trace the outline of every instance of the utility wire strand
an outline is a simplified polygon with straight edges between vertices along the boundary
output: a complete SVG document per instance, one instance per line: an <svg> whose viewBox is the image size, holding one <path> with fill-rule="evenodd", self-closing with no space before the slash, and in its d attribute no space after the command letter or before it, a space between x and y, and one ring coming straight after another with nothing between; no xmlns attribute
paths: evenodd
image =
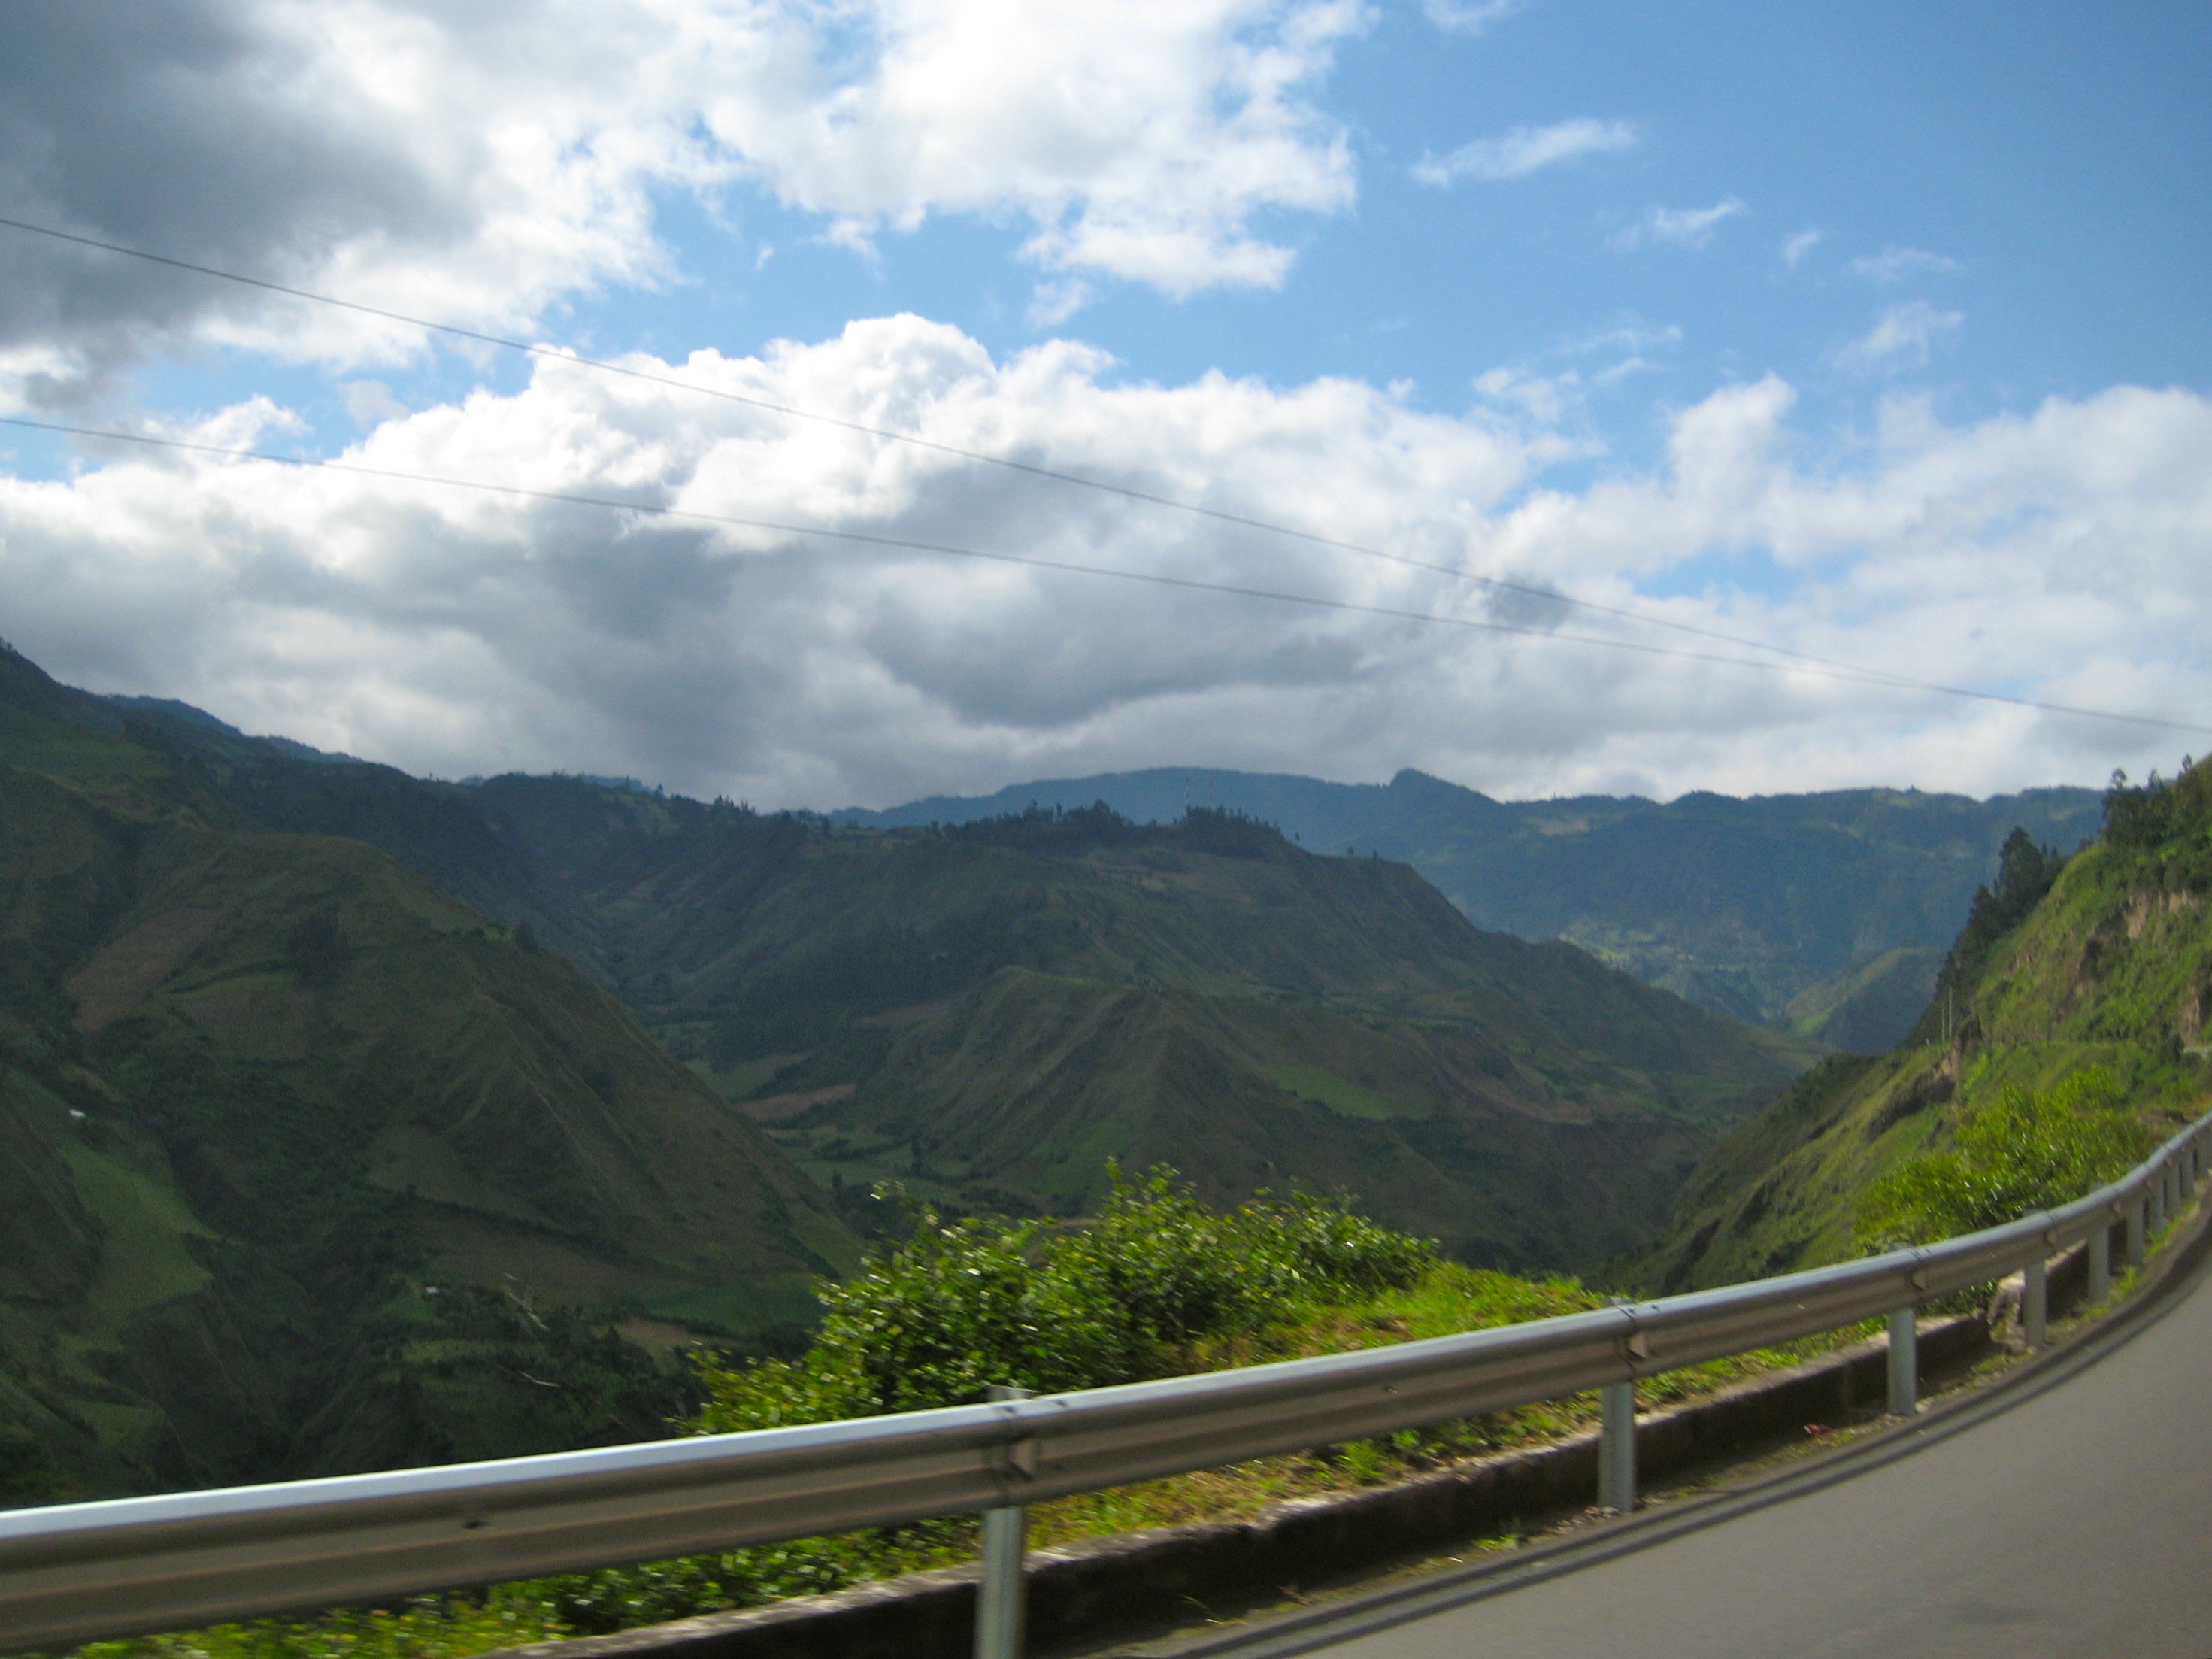
<svg viewBox="0 0 2212 1659"><path fill-rule="evenodd" d="M1461 629L1539 639L1654 656L1934 694L2068 715L2128 723L2196 734L2212 734L2212 727L2153 716L2096 709L1838 666L1793 665L1624 639L1565 633L1528 626L1157 573L1144 572L878 534L700 511L640 501L197 442L161 435L87 428L15 416L0 416L0 425L277 465L459 489L703 524L963 558Z"/></svg>
<svg viewBox="0 0 2212 1659"><path fill-rule="evenodd" d="M964 447L605 360L429 319L25 222L0 216L0 227L550 361L726 401L762 411L819 423L860 434L1261 532L1524 596L1859 676L1911 688L1919 683L1881 671L1640 611L1568 595L1544 586L1477 573L1116 483Z"/></svg>

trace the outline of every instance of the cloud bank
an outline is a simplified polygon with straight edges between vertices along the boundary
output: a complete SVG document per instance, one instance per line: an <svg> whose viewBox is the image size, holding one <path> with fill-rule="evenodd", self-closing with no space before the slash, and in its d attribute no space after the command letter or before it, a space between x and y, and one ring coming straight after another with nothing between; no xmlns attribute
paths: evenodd
<svg viewBox="0 0 2212 1659"><path fill-rule="evenodd" d="M349 453L365 465L1309 594L1357 605L1537 627L1540 636L1496 633L423 485L160 453L97 455L74 477L0 482L0 608L8 637L64 678L99 689L181 695L237 723L445 775L553 767L626 774L769 805L872 804L1045 775L1176 761L1375 778L1407 763L1501 793L1824 787L1877 780L1976 791L2144 768L2202 743L2170 733L1571 640L1591 635L1729 658L1743 650L1490 593L1479 586L556 362L540 362L528 387L385 419ZM671 371L732 390L1307 527L1322 534L1910 676L2192 720L2212 711L2212 633L2200 574L2212 559L2212 404L2192 393L2124 388L1960 427L1899 398L1870 431L1825 440L1792 428L1793 391L1774 377L1725 388L1674 413L1664 464L1568 489L1548 471L1582 451L1534 407L1432 415L1363 382L1122 384L1098 353L1058 343L1000 361L951 326L899 315L741 360L701 352ZM228 410L198 435L236 444L287 418L262 402Z"/></svg>
<svg viewBox="0 0 2212 1659"><path fill-rule="evenodd" d="M1146 283L1170 294L1281 283L1293 252L1252 228L1261 215L1336 213L1352 202L1357 180L1347 133L1313 101L1339 43L1371 21L1362 0L1197 0L1138 8L978 4L953 0L554 0L528 7L422 7L398 0L110 0L100 6L24 0L0 14L0 215L481 329L522 330L565 295L670 279L671 258L653 231L655 192L719 193L747 184L819 219L825 234L855 246L945 213L1027 222L1026 257L1047 269ZM396 361L420 346L411 331L0 230L0 371L17 400L51 403L165 342L196 337L300 361L351 365Z"/></svg>

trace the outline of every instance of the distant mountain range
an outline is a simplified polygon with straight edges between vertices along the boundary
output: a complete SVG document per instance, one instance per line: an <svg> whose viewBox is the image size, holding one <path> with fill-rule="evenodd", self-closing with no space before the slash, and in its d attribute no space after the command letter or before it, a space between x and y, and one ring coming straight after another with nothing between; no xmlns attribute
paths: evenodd
<svg viewBox="0 0 2212 1659"><path fill-rule="evenodd" d="M878 828L962 823L1023 811L1105 805L1135 822L1172 822L1191 805L1225 808L1273 824L1309 851L1376 855L1410 864L1477 925L1534 940L1569 939L1611 965L1705 1006L1848 1050L1881 1053L1903 1036L1924 1006L1943 956L2014 826L2064 852L2096 836L2102 815L2097 791L2061 787L1982 799L1873 788L1740 799L1699 792L1668 803L1607 796L1504 803L1413 770L1401 771L1388 786L1334 784L1302 777L1194 769L1159 769L1016 785L986 797L934 797L880 812L851 808L830 814L832 823Z"/></svg>
<svg viewBox="0 0 2212 1659"><path fill-rule="evenodd" d="M1436 1237L1463 1260L1530 1267L1588 1267L1644 1238L1711 1138L1774 1094L1814 1058L1806 1044L1692 1007L1561 945L1537 945L1474 927L1404 865L1316 857L1251 821L1201 809L1173 825L1137 826L1107 811L1049 811L933 831L860 832L550 779L501 778L479 787L475 802L501 841L588 911L593 960L670 1047L758 1117L859 1227L882 1207L865 1196L876 1180L897 1178L918 1197L960 1208L1074 1214L1103 1194L1109 1157L1130 1170L1172 1163L1216 1202L1271 1187L1346 1192L1379 1218Z"/></svg>
<svg viewBox="0 0 2212 1659"><path fill-rule="evenodd" d="M1122 1168L1173 1163L1214 1200L1291 1187L1334 1192L1474 1261L1583 1268L1647 1243L1696 1159L1814 1059L1808 1044L1682 1002L1572 948L1479 930L1403 864L1316 855L1235 812L1200 809L1170 825L1135 824L1109 811L1038 811L941 830L863 830L570 776L441 783L237 731L185 704L89 696L0 649L0 1502L448 1460L653 1435L684 1402L683 1378L651 1352L696 1336L767 1348L797 1340L813 1279L852 1269L861 1235L904 1230L905 1211L871 1194L884 1178L944 1210L1080 1212Z"/></svg>

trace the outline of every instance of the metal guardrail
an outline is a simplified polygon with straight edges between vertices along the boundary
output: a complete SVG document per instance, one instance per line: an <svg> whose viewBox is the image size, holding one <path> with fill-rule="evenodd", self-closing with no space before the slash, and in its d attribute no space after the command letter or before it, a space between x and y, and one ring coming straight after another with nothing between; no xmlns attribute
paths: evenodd
<svg viewBox="0 0 2212 1659"><path fill-rule="evenodd" d="M1632 1389L1636 1379L1883 1316L1892 1316L1891 1407L1914 1407L1913 1311L1929 1299L2026 1270L2023 1316L2031 1343L2042 1342L2044 1262L2086 1238L2093 1295L2109 1286L2112 1231L2122 1223L2132 1265L2204 1174L2212 1132L2209 1112L2121 1180L2064 1207L1939 1244L1741 1285L1399 1346L1167 1380L913 1413L493 1462L0 1512L0 1651L63 1644L735 1547L963 1512L1016 1510L1042 1500L1436 1423L1600 1388L1606 1392L1600 1491L1613 1508L1634 1504ZM1018 1595L1012 1593L1012 1637L1000 1616L996 1652L1018 1646Z"/></svg>

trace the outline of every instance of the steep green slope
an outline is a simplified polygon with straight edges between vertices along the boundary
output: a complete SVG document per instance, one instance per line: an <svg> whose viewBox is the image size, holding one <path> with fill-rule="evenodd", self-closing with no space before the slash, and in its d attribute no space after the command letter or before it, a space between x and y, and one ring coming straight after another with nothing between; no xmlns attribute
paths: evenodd
<svg viewBox="0 0 2212 1659"><path fill-rule="evenodd" d="M1838 1046L1879 1053L1903 1035L1924 1002L1936 964L2014 826L2066 849L2096 833L2098 798L2087 789L2038 790L1984 802L1914 791L1864 790L1740 800L1700 793L1668 804L1602 797L1506 804L1409 769L1382 787L1187 768L1016 785L988 798L936 798L883 812L840 811L835 821L881 828L962 823L1024 809L1084 806L1099 799L1136 821L1174 821L1189 805L1229 808L1273 823L1316 851L1357 850L1410 863L1479 925L1534 939L1570 939L1616 967L1705 1006Z"/></svg>
<svg viewBox="0 0 2212 1659"><path fill-rule="evenodd" d="M686 1398L679 1378L605 1326L653 1315L739 1334L805 1316L808 1278L851 1261L851 1236L759 1129L667 1056L617 1003L561 959L448 897L360 842L257 830L215 765L46 680L21 658L0 657L0 1494L27 1498L518 1451L651 1434Z"/></svg>
<svg viewBox="0 0 2212 1659"><path fill-rule="evenodd" d="M1904 1043L1883 1058L1832 1060L1808 1074L1781 1101L1725 1140L1682 1191L1659 1243L1644 1256L1640 1275L1655 1289L1722 1283L1850 1255L1853 1203L1875 1178L1911 1153L1946 1144L1960 1113L2014 1084L2045 1090L2089 1066L2105 1066L2155 1120L2177 1121L2212 1089L2203 1034L2212 1000L2212 769L2200 766L2169 785L2113 793L2113 828L2056 874L2022 838L2009 848L1997 882L1982 894L1943 970L1939 991Z"/></svg>
<svg viewBox="0 0 2212 1659"><path fill-rule="evenodd" d="M1101 1195L1104 1160L1173 1162L1218 1202L1271 1185L1346 1192L1381 1218L1434 1234L1469 1261L1550 1266L1591 1263L1647 1236L1674 1185L1712 1135L1775 1091L1810 1058L1798 1044L1687 1006L1566 948L1481 933L1404 866L1314 857L1255 823L1203 811L1175 826L1135 826L1104 811L1030 816L943 831L862 835L550 779L508 778L482 786L486 814L526 858L586 893L623 993L668 1042L750 1109L864 1225L868 1187L887 1175L956 1206L1070 1212Z"/></svg>

